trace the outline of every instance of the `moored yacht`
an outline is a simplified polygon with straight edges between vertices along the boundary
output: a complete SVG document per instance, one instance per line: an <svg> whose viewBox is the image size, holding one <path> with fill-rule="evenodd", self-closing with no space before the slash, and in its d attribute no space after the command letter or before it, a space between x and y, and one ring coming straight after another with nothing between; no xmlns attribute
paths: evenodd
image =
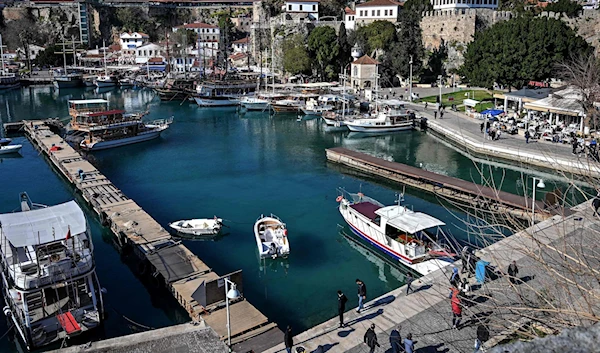
<svg viewBox="0 0 600 353"><path fill-rule="evenodd" d="M109 87L116 87L118 83L118 81L116 77L112 75L100 75L94 80L94 84L98 87L100 88Z"/></svg>
<svg viewBox="0 0 600 353"><path fill-rule="evenodd" d="M265 216L261 215L254 225L254 232L258 250L261 258L266 258L270 257L274 259L278 257L287 257L290 252L290 247L286 225L275 215Z"/></svg>
<svg viewBox="0 0 600 353"><path fill-rule="evenodd" d="M222 81L205 81L198 85L194 99L197 104L202 107L235 106L239 104L241 97L256 90L256 84L250 81L238 80L224 80Z"/></svg>
<svg viewBox="0 0 600 353"><path fill-rule="evenodd" d="M0 263L5 305L3 312L13 324L18 335L30 350L84 333L99 326L104 316L103 302L99 283L95 271L92 240L87 221L81 208L73 201L53 206L46 206L32 203L25 192L20 196L21 212L17 212L0 215Z"/></svg>
<svg viewBox="0 0 600 353"><path fill-rule="evenodd" d="M455 254L442 245L444 234L440 227L445 225L442 221L424 213L415 212L400 204L389 206L385 206L373 199L366 196L361 193L353 194L341 190L341 195L336 199L339 203L339 211L354 233L388 255L421 274L426 274L449 265L454 262Z"/></svg>
<svg viewBox="0 0 600 353"><path fill-rule="evenodd" d="M167 129L172 122L173 118L157 120L149 123L141 121L145 113L127 113L122 110L111 110L108 106L108 101L100 99L93 99L89 100L69 100L69 112L72 117L69 127L69 135L66 139L79 145L81 149L92 151L122 146L158 138L163 131Z"/></svg>
<svg viewBox="0 0 600 353"><path fill-rule="evenodd" d="M270 100L263 99L253 96L245 96L241 97L239 102L242 109L249 111L264 111L269 109L270 104Z"/></svg>
<svg viewBox="0 0 600 353"><path fill-rule="evenodd" d="M377 102L377 105L381 105L381 108L377 107L373 117L371 118L356 118L349 122L345 123L352 132L374 133L383 133L400 131L413 129L416 117L414 113L405 109L405 103L398 100L389 100L387 101Z"/></svg>

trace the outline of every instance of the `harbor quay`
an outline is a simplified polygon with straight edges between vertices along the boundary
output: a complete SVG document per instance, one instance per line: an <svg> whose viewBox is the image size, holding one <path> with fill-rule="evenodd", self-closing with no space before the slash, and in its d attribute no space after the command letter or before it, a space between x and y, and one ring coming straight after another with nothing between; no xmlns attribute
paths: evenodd
<svg viewBox="0 0 600 353"><path fill-rule="evenodd" d="M188 314L192 321L204 323L212 328L220 340L228 338L229 309L236 319L231 325L231 343L235 344L269 331L278 331L277 326L241 296L228 304L227 313L224 308L225 295L223 285L224 281L235 283L239 292L243 293L242 271L236 271L223 276L218 275L180 242L173 239L169 233L139 206L125 195L90 163L86 160L65 141L50 130L45 121L27 121L24 125L25 133L32 143L70 183L74 185L97 214L102 224L111 229L115 237L115 242L122 251L132 251L139 261L137 270L143 275L149 275L161 281L174 298Z"/></svg>
<svg viewBox="0 0 600 353"><path fill-rule="evenodd" d="M477 251L476 255L491 264L495 270L495 275L481 283L471 276L463 275L463 268L459 260L454 265L471 285L472 294L462 300L462 320L457 329L453 329L450 293L452 268L443 268L428 274L412 282L411 291L407 293L407 285L368 301L364 310L359 313L355 311L356 299L354 293L347 293L349 300L347 307L352 307L344 315L346 326L340 328L338 318L333 318L294 336L293 341L295 347L302 347L308 352L365 352L369 350L364 337L367 330L374 324L378 345L373 352L391 352L390 337L392 330L397 330L403 339L410 333L415 344L415 352L472 352L482 326L488 338L482 345L486 351L501 343L513 341L518 333L533 324L545 322L534 314L526 314L540 288L551 290L558 306L574 302L575 310L586 310L584 300L575 283L563 288L554 271L562 271L562 263L541 261L567 252L573 244L593 239L600 223L590 206L590 201L571 208L574 213L565 217L558 215L552 217ZM519 269L518 275L511 279L507 269L514 260ZM286 347L281 343L267 350L267 353L284 352ZM538 257L535 252L543 252L544 256ZM499 346L499 352L506 352ZM588 255L595 251L590 249Z"/></svg>
<svg viewBox="0 0 600 353"><path fill-rule="evenodd" d="M436 136L448 142L458 149L471 155L526 165L543 170L552 172L556 171L569 174L594 178L600 176L600 164L579 155L573 155L571 146L541 140L531 140L527 144L523 135L516 135L502 134L499 140L490 140L485 133L485 127L482 132L481 126L486 121L468 117L462 113L447 110L441 119L433 107L426 109L424 105L410 104L409 106L421 116L427 118L427 127Z"/></svg>

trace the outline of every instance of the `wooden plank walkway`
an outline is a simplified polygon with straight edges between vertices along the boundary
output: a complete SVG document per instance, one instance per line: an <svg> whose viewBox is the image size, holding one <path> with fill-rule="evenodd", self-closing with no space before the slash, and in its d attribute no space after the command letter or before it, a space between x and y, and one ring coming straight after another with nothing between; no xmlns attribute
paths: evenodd
<svg viewBox="0 0 600 353"><path fill-rule="evenodd" d="M72 184L79 190L82 196L98 215L103 225L111 228L118 245L122 248L129 246L140 260L140 270L153 276L160 276L175 299L188 313L191 319L205 321L223 338L223 332L227 330L223 320L225 316L224 302L225 292L221 296L210 293L212 300L203 307L192 297L196 292L206 290L208 284L213 283L213 288L218 288L215 282L221 278L199 258L178 241L136 203L130 199L106 177L59 136L53 133L44 121L28 121L23 124L25 133L35 148L48 157L53 166ZM275 326L263 314L243 298L230 307L236 324L232 326L232 342L238 342L258 335ZM241 274L237 278L238 289L242 289Z"/></svg>
<svg viewBox="0 0 600 353"><path fill-rule="evenodd" d="M325 150L328 161L341 164L363 172L388 179L430 192L440 197L480 211L499 213L508 212L514 217L525 220L531 220L531 199L470 182L460 179L439 174L396 162L392 162L340 147ZM569 213L567 209L548 209L542 201L536 201L536 220L545 219L555 214Z"/></svg>

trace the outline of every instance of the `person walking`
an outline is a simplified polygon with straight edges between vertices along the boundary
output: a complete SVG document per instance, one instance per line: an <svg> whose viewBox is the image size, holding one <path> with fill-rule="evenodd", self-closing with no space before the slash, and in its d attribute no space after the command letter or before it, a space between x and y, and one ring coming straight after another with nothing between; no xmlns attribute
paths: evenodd
<svg viewBox="0 0 600 353"><path fill-rule="evenodd" d="M406 295L410 294L409 293L409 291L413 291L413 289L411 287L412 283L414 279L411 273L408 273L405 278L406 280L406 284L407 286L406 291Z"/></svg>
<svg viewBox="0 0 600 353"><path fill-rule="evenodd" d="M459 283L460 283L460 277L458 269L459 268L453 267L453 272L450 279L450 283L452 286L457 288Z"/></svg>
<svg viewBox="0 0 600 353"><path fill-rule="evenodd" d="M516 276L517 276L519 271L517 266L516 261L512 261L508 268L508 273L510 282L514 284L515 282Z"/></svg>
<svg viewBox="0 0 600 353"><path fill-rule="evenodd" d="M434 111L434 119L437 119L437 111L438 110Z"/></svg>
<svg viewBox="0 0 600 353"><path fill-rule="evenodd" d="M338 300L338 311L340 324L339 326L340 328L345 326L344 322L344 318L345 306L348 299L345 295L341 290L337 290Z"/></svg>
<svg viewBox="0 0 600 353"><path fill-rule="evenodd" d="M459 296L459 291L457 288L454 287L450 288L451 292L450 293L452 312L453 313L452 326L453 329L459 329L460 323L462 316L462 310Z"/></svg>
<svg viewBox="0 0 600 353"><path fill-rule="evenodd" d="M530 135L529 130L526 130L524 134L525 139L526 141L526 143L527 145L530 138Z"/></svg>
<svg viewBox="0 0 600 353"><path fill-rule="evenodd" d="M375 347L379 347L380 346L377 340L377 337L374 331L375 327L375 324L371 324L370 328L367 330L364 336L364 342L370 349L369 353L373 353L375 349Z"/></svg>
<svg viewBox="0 0 600 353"><path fill-rule="evenodd" d="M284 341L287 353L291 353L292 352L293 342L292 328L288 325L285 332L284 337Z"/></svg>
<svg viewBox="0 0 600 353"><path fill-rule="evenodd" d="M480 125L480 132L483 133L483 131L485 124L482 122Z"/></svg>
<svg viewBox="0 0 600 353"><path fill-rule="evenodd" d="M402 352L402 348L401 343L402 343L401 336L399 330L394 328L391 332L389 338L390 344L392 351L392 353L398 353Z"/></svg>
<svg viewBox="0 0 600 353"><path fill-rule="evenodd" d="M440 112L440 119L442 119L444 114L444 108L442 108L442 110Z"/></svg>
<svg viewBox="0 0 600 353"><path fill-rule="evenodd" d="M475 348L474 353L480 352L483 350L481 350L483 343L487 341L489 338L490 333L487 327L483 325L479 325L477 328L477 337L475 343Z"/></svg>
<svg viewBox="0 0 600 353"><path fill-rule="evenodd" d="M414 353L414 342L412 339L412 333L408 333L406 338L404 339L403 344L404 342L404 347L405 353Z"/></svg>
<svg viewBox="0 0 600 353"><path fill-rule="evenodd" d="M359 313L363 308L363 304L364 300L366 300L367 291L366 286L360 279L356 279L356 283L358 287L358 298L359 304L357 309L355 310Z"/></svg>
<svg viewBox="0 0 600 353"><path fill-rule="evenodd" d="M425 103L424 107L426 111L428 108L428 102L425 102Z"/></svg>

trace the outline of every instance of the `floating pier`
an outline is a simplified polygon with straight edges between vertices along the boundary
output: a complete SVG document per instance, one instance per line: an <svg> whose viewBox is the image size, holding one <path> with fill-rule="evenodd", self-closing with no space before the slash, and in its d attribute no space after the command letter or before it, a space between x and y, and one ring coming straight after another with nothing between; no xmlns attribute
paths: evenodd
<svg viewBox="0 0 600 353"><path fill-rule="evenodd" d="M215 330L220 339L227 339L227 333L223 279L228 278L236 284L239 291L243 293L242 273L239 271L222 276L218 275L186 247L178 241L136 203L130 199L105 176L86 160L62 138L51 131L47 121L26 121L23 126L25 133L35 148L48 157L52 164L69 182L75 186L99 217L104 226L110 227L115 237L115 241L121 249L131 249L138 260L138 270L142 275L146 274L163 282L174 298L186 311L192 320L203 321ZM232 321L231 328L232 345L271 330L280 330L243 297L230 303Z"/></svg>
<svg viewBox="0 0 600 353"><path fill-rule="evenodd" d="M400 163L388 161L365 154L340 147L326 149L327 160L336 163L361 171L369 175L373 175L397 182L425 191L463 206L498 215L507 213L518 219L525 220L531 220L532 200L527 198L473 183L468 181L439 174ZM561 208L546 208L544 202L536 201L536 220L541 220L566 211Z"/></svg>

